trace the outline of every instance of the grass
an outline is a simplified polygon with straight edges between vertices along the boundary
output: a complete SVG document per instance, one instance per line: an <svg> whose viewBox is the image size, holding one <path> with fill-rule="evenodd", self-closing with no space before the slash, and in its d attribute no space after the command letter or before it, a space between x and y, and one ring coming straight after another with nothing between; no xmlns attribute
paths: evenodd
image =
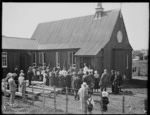
<svg viewBox="0 0 150 115"><path fill-rule="evenodd" d="M122 90L123 92L117 95L111 94L111 91L110 86L107 90L109 93L109 98L108 111L103 113L104 114L121 114L122 112L122 99L124 95L125 97L125 113L127 114L129 110L127 106L132 106L132 110L131 112L135 114L143 114L144 103L144 99L147 98L147 86L145 83L148 81L138 79L140 81L137 81L137 79L134 79L133 80L129 82L125 81L124 85L122 85ZM39 97L40 101L35 101L33 106L31 103L24 104L24 103L19 102L19 105L22 107L14 108L9 108L9 112L8 110L6 111L3 110L4 113L12 113L37 114L43 113L46 114L66 114L66 95L63 95L59 94L56 98L56 107L57 109L55 113L54 108L54 99L52 98L45 98L45 108L43 112L42 107L42 105L43 97ZM73 96L69 95L68 110L69 114L70 113L76 114L81 113L80 107L80 103L79 101L75 101ZM100 96L96 95L94 95L92 96L95 102L95 106L93 112L93 114L99 114L101 113L100 108Z"/></svg>

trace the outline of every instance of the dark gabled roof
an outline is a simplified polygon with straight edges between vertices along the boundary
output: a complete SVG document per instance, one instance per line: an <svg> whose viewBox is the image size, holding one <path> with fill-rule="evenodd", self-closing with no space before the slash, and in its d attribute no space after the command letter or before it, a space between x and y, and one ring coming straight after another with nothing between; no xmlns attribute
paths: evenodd
<svg viewBox="0 0 150 115"><path fill-rule="evenodd" d="M40 23L33 34L31 39L36 39L39 45L39 49L62 49L79 48L75 55L97 55L98 52L107 44L110 39L112 32L116 23L117 18L120 10L112 10L110 11L105 11L103 17L100 19L94 19L94 15L84 16L75 18L67 19L56 21L48 22L44 23Z"/></svg>
<svg viewBox="0 0 150 115"><path fill-rule="evenodd" d="M2 49L16 49L21 50L19 49L28 50L29 49L30 50L34 50L38 49L38 45L37 41L26 38L22 38L10 37L2 36Z"/></svg>

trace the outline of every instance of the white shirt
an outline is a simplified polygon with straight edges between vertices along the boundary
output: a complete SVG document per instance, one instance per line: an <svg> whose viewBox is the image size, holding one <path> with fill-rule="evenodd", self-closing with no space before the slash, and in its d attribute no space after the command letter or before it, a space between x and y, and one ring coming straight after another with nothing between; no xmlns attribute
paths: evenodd
<svg viewBox="0 0 150 115"><path fill-rule="evenodd" d="M23 76L19 76L18 81L19 81L19 85L21 85L24 79L24 77Z"/></svg>
<svg viewBox="0 0 150 115"><path fill-rule="evenodd" d="M62 70L61 73L62 75L67 76L67 71L66 70Z"/></svg>
<svg viewBox="0 0 150 115"><path fill-rule="evenodd" d="M86 65L83 69L83 72L85 75L87 70L88 72L88 67Z"/></svg>
<svg viewBox="0 0 150 115"><path fill-rule="evenodd" d="M87 103L88 105L91 99L91 104L92 104L94 108L95 104L92 98L88 98Z"/></svg>

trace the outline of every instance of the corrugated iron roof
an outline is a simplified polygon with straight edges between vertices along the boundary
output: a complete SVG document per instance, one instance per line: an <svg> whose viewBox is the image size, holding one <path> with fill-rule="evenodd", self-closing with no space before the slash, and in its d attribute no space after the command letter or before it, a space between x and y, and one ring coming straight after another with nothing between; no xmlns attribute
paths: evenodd
<svg viewBox="0 0 150 115"><path fill-rule="evenodd" d="M26 50L31 49L29 50L34 50L38 49L38 44L36 40L34 40L26 38L22 38L10 37L2 36L2 49L20 49L18 50L22 49Z"/></svg>
<svg viewBox="0 0 150 115"><path fill-rule="evenodd" d="M113 10L109 11L105 11L103 17L100 19L94 19L94 15L91 15L74 18L61 20L57 21L48 22L44 23L40 23L33 34L31 39L36 39L39 44L39 49L64 49L75 48L79 48L75 55L95 55L107 44L110 39L111 34L113 30L120 10Z"/></svg>

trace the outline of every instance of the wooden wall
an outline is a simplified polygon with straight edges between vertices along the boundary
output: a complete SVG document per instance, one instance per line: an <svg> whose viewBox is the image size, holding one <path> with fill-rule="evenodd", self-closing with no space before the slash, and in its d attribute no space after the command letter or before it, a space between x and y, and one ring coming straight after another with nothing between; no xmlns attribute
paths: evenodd
<svg viewBox="0 0 150 115"><path fill-rule="evenodd" d="M120 70L123 73L121 74L126 73L126 75L130 80L132 77L132 63L129 62L132 62L132 47L130 45L126 31L125 26L123 20L123 18L120 18L120 14L117 19L116 24L112 33L110 40L104 48L104 68L108 69L108 73L109 71L110 73L111 69L116 69L116 68ZM117 40L117 32L121 30L123 34L123 39L121 43L120 44ZM127 55L128 53L129 63L129 69L124 72L125 70L127 59ZM121 66L121 67L120 68L116 67L114 67L114 65ZM120 64L121 65L116 65L118 64L121 63ZM123 64L122 67L121 64L122 64ZM116 64L113 63L118 63ZM116 62L115 61L116 59Z"/></svg>
<svg viewBox="0 0 150 115"><path fill-rule="evenodd" d="M3 70L3 77L6 77L6 74L9 72L14 72L15 67L18 66L19 70L23 69L26 74L29 65L31 64L30 55L28 52L29 51L23 50L8 50L10 49L6 50L7 49L1 51L6 52L7 52L7 68L2 68Z"/></svg>

